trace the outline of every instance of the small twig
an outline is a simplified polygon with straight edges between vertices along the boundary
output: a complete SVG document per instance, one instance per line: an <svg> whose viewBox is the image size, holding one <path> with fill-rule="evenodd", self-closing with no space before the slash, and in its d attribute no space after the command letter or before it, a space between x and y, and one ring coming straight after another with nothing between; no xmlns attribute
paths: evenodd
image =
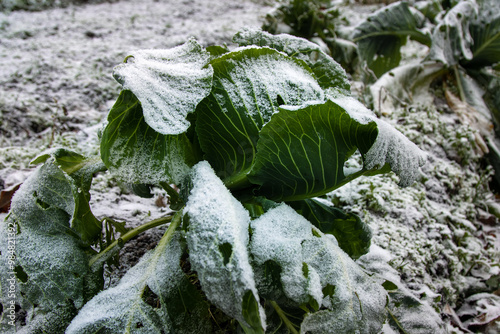
<svg viewBox="0 0 500 334"><path fill-rule="evenodd" d="M162 225L166 224L172 221L173 216L169 216L156 219L144 224L137 227L129 231L119 238L113 242L105 249L90 259L89 266L93 265L98 261L104 258L108 258L114 254L117 251L122 248L125 243L130 240L134 237L143 232L152 228Z"/></svg>

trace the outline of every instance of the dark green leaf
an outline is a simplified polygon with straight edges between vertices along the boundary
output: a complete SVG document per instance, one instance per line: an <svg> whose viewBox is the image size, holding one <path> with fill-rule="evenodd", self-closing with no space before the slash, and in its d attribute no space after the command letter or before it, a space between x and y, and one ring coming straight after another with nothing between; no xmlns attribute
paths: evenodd
<svg viewBox="0 0 500 334"><path fill-rule="evenodd" d="M194 148L185 133L178 135L164 135L157 132L145 122L141 104L131 91L123 90L108 116L108 123L102 135L101 142L101 155L102 159L111 172L124 181L130 183L157 184L164 182L179 184L188 172L190 167L197 161L197 156Z"/></svg>
<svg viewBox="0 0 500 334"><path fill-rule="evenodd" d="M276 201L294 201L323 195L362 175L371 175L393 171L400 176L400 185L407 186L414 182L420 168L425 162L425 154L393 127L375 117L359 102L351 98L341 98L318 104L310 104L297 108L283 108L263 127L258 144L255 164L249 176L250 181L261 186L257 193ZM344 162L357 148L364 158L364 169L344 174Z"/></svg>
<svg viewBox="0 0 500 334"><path fill-rule="evenodd" d="M307 219L324 233L329 234L333 234L336 238L340 248L348 254L351 258L356 259L368 252L371 242L371 238L372 234L370 228L357 216L353 214L347 214L339 209L315 199L307 199L302 201L290 202L290 205L300 214Z"/></svg>
<svg viewBox="0 0 500 334"><path fill-rule="evenodd" d="M298 200L322 195L332 190L345 180L343 166L348 157L358 148L363 154L367 152L377 137L378 131L375 122L363 124L356 121L340 106L331 101L321 104L308 105L299 109L281 109L261 131L261 137L258 143L256 161L249 178L253 182L261 186L259 193L274 200Z"/></svg>
<svg viewBox="0 0 500 334"><path fill-rule="evenodd" d="M286 53L287 55L301 59L305 61L310 66L322 88L333 88L347 95L350 95L350 84L346 74L340 65L323 51L320 46L305 39L285 34L273 35L263 31L254 29L243 29L233 37L233 41L242 46L252 45L267 46Z"/></svg>
<svg viewBox="0 0 500 334"><path fill-rule="evenodd" d="M123 85L123 89L132 91L141 102L144 110L144 121L157 132L167 135L175 135L183 133L189 128L190 122L186 120L188 114L194 112L197 104L210 93L212 85L212 68L207 66L210 56L193 38L186 43L171 49L159 50L145 50L137 51L126 58L125 63L115 67L113 75Z"/></svg>
<svg viewBox="0 0 500 334"><path fill-rule="evenodd" d="M259 131L278 109L278 103L280 99L288 105L297 105L308 100L324 100L324 94L309 68L303 61L288 57L277 51L268 48L248 47L224 55L210 62L214 70L214 85L212 93L197 108L196 130L206 158L228 187L235 188L248 185L246 176L254 160Z"/></svg>
<svg viewBox="0 0 500 334"><path fill-rule="evenodd" d="M473 42L471 46L472 58L469 62L464 63L464 66L483 66L492 65L500 62L500 2L496 0L484 0L482 1L478 1L478 16L476 20L472 20L469 29Z"/></svg>
<svg viewBox="0 0 500 334"><path fill-rule="evenodd" d="M430 46L431 41L429 36L419 29L423 25L424 19L423 15L419 12L409 7L407 2L398 2L384 7L371 15L357 27L352 38L358 45L358 51L362 59L366 61L369 67L375 74L378 77L389 70L399 65L401 58L400 47L405 45L408 37L424 44Z"/></svg>

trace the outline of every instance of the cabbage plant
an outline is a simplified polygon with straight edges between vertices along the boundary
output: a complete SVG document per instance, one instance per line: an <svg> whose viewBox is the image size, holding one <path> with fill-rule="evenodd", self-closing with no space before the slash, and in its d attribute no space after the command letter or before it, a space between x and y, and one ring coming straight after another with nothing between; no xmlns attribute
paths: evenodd
<svg viewBox="0 0 500 334"><path fill-rule="evenodd" d="M100 157L89 158L62 148L45 152L33 162L41 165L15 194L9 215L0 226L0 249L5 266L1 266L2 331L15 331L9 309L13 299L7 292L13 291L17 305L28 311L24 332L72 333L377 333L388 326L396 330L438 333L442 325L438 317L429 322L428 308L397 283L361 266L356 260L368 252L372 232L360 218L334 206L320 197L357 178L395 171L403 187L414 183L426 155L392 126L380 120L349 94L350 85L340 65L307 40L287 35L273 36L258 30L245 29L233 37L238 46L233 49L217 46L203 48L194 38L172 49L136 51L114 69L114 76L124 87L108 116L100 138ZM137 194L148 197L150 186L160 187L169 192L172 214L131 229L106 219L97 220L89 205L92 176L107 169L116 178L132 185ZM103 267L127 241L147 229L169 224L157 247L149 252L113 287L103 290ZM355 170L345 167L346 161L358 151L364 166ZM109 234L111 224L121 235Z"/></svg>

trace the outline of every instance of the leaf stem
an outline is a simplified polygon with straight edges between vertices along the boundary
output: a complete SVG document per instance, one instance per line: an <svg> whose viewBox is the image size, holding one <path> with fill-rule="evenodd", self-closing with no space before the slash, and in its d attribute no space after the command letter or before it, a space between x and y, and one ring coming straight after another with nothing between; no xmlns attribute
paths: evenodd
<svg viewBox="0 0 500 334"><path fill-rule="evenodd" d="M466 103L466 99L464 89L461 80L458 65L454 65L453 67L454 75L455 73L455 78L457 83L457 87L459 91L461 101Z"/></svg>
<svg viewBox="0 0 500 334"><path fill-rule="evenodd" d="M273 308L274 308L278 315L282 320L288 329L292 334L297 334L299 333L296 329L294 325L288 318L286 315L286 314L279 306L276 302L271 300L270 302Z"/></svg>
<svg viewBox="0 0 500 334"><path fill-rule="evenodd" d="M172 222L169 227L169 230L173 223L173 218L177 216L169 216L156 219L139 226L129 231L113 242L107 247L89 260L89 266L93 266L97 262L101 260L106 260L110 256L123 247L124 243L130 240L134 237L143 232L152 228Z"/></svg>

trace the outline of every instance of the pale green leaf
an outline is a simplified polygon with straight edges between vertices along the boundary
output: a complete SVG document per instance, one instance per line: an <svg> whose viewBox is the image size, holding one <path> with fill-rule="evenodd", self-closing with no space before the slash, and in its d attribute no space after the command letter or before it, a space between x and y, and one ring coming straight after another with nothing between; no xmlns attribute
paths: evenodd
<svg viewBox="0 0 500 334"><path fill-rule="evenodd" d="M263 308L258 303L259 299L247 248L249 240L248 231L250 216L240 202L235 199L216 175L207 162L201 162L193 168L192 177L192 188L186 206L185 211L188 221L186 236L192 268L197 272L202 288L209 301L231 317L239 321L243 328L248 327L257 332L261 332L265 327L265 314Z"/></svg>
<svg viewBox="0 0 500 334"><path fill-rule="evenodd" d="M123 85L123 89L132 91L142 104L145 122L156 131L162 134L171 135L181 134L187 130L190 124L186 119L188 114L194 112L196 106L203 98L209 94L212 86L212 68L207 66L210 56L193 38L186 43L171 49L157 50L143 50L137 51L128 56L124 63L114 68L114 77Z"/></svg>

